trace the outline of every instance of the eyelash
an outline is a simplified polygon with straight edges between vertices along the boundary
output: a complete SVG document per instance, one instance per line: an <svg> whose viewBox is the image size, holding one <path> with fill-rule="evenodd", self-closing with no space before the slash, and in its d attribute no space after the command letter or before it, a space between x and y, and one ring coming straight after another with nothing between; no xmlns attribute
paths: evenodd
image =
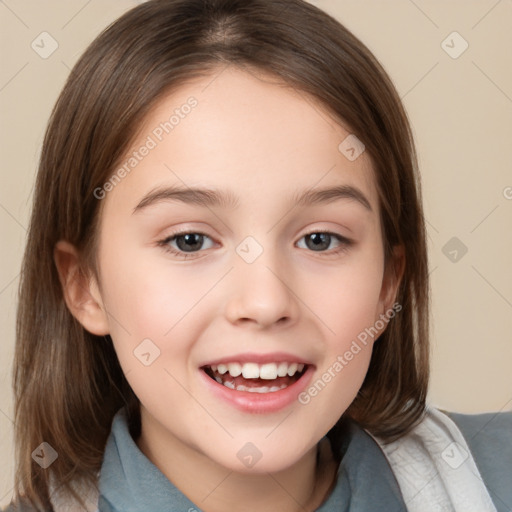
<svg viewBox="0 0 512 512"><path fill-rule="evenodd" d="M183 230L181 231L176 231L162 240L157 242L157 245L163 248L167 252L184 259L195 258L197 253L204 252L202 251L198 251L190 253L182 252L171 247L169 243L178 237L189 234L197 234L211 239L212 238L200 231ZM325 251L318 251L321 254L327 252L327 256L334 256L345 252L353 245L353 241L339 234L330 231L314 230L303 235L301 239L313 234L326 234L331 236L338 240L341 244L340 247L329 252ZM310 251L313 252L318 252L316 251Z"/></svg>

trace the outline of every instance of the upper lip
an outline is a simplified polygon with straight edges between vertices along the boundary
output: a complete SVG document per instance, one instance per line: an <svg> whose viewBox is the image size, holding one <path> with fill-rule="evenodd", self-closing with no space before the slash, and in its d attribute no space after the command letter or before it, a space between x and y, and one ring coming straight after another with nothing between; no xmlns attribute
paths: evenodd
<svg viewBox="0 0 512 512"><path fill-rule="evenodd" d="M208 361L200 365L200 367L239 362L237 363L255 363L259 364L288 362L286 363L302 363L306 365L311 365L312 363L301 357L289 353L279 352L265 354L259 353L249 353L237 354L218 358L214 360Z"/></svg>

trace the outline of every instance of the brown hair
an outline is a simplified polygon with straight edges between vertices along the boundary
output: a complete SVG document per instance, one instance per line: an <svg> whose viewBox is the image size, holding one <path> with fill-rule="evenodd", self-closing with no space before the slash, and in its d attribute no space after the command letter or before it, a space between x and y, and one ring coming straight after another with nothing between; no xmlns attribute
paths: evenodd
<svg viewBox="0 0 512 512"><path fill-rule="evenodd" d="M374 348L369 370L359 393L345 414L376 435L388 441L400 437L421 419L425 405L428 377L428 281L426 244L416 152L407 117L393 83L371 52L339 22L303 0L151 0L127 12L99 35L75 65L52 112L43 143L20 286L14 370L16 465L15 494L47 509L51 508L49 478L73 495L72 482L95 483L114 414L126 404L131 434L136 438L140 431L139 402L123 375L109 336L104 339L88 333L67 309L53 256L54 245L63 238L73 244L84 257L84 269L96 272L94 256L100 205L93 192L111 176L147 114L159 99L192 78L208 75L226 64L263 71L318 100L363 142L372 161L380 202L386 263L394 246L402 244L405 250L405 271L396 297L403 310L390 322ZM32 460L31 452L45 440L58 452L58 459L46 470ZM336 442L336 426L327 434Z"/></svg>

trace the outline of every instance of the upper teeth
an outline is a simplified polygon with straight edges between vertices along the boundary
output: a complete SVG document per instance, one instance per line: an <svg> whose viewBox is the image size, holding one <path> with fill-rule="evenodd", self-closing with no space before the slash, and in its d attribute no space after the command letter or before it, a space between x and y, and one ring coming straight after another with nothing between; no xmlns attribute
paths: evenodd
<svg viewBox="0 0 512 512"><path fill-rule="evenodd" d="M271 380L279 377L292 376L297 372L301 372L304 368L304 364L300 363L290 363L282 362L280 363L268 363L260 365L256 363L246 363L242 364L238 363L229 363L225 364L211 365L212 370L224 375L227 371L233 377L237 377L240 375L247 379L254 378L254 379L258 378Z"/></svg>

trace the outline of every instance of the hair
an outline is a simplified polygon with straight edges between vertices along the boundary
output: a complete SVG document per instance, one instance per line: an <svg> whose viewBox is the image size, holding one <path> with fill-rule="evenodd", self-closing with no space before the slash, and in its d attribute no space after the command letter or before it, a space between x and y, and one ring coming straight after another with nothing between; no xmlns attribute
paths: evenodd
<svg viewBox="0 0 512 512"><path fill-rule="evenodd" d="M16 452L15 497L51 510L50 490L52 480L82 503L72 488L75 481L96 485L113 417L122 406L127 408L130 432L136 438L140 433L139 401L122 373L110 336L100 337L87 332L67 308L52 251L61 238L75 245L83 259L83 269L97 275L96 246L101 206L93 191L110 177L133 141L147 115L163 97L196 77L210 76L224 66L233 65L247 70L264 72L316 100L363 142L372 163L378 193L386 264L391 260L394 246L404 246L405 264L396 299L402 307L375 344L367 375L355 400L327 435L337 444L345 416L388 442L406 434L424 415L428 380L428 351L429 296L426 241L417 158L408 118L391 79L367 47L334 18L302 0L151 0L130 10L104 30L85 51L72 70L52 112L43 143L20 282L13 380L15 403L15 434ZM58 452L58 457L47 470L34 463L30 453L45 440Z"/></svg>

